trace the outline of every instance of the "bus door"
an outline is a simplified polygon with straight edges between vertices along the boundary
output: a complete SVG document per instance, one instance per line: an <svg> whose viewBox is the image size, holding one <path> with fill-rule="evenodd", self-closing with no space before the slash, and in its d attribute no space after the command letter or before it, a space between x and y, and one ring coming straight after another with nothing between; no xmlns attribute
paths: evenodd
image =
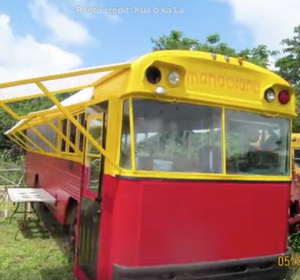
<svg viewBox="0 0 300 280"><path fill-rule="evenodd" d="M100 223L101 211L101 201L102 179L104 164L104 157L102 157L99 151L86 139L84 161L85 170L84 175L85 181L83 185L81 198L79 224L79 232L77 256L77 265L89 280L97 280L97 274L98 253L99 243ZM103 148L105 148L106 116L105 112L87 116L87 129L90 135L94 137Z"/></svg>

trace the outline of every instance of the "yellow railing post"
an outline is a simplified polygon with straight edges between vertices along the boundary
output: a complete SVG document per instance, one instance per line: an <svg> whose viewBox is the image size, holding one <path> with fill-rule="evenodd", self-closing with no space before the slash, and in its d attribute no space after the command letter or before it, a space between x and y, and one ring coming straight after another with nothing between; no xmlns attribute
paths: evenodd
<svg viewBox="0 0 300 280"><path fill-rule="evenodd" d="M6 136L12 141L21 147L22 149L27 150L31 150L29 146L28 147L22 143L18 141L19 140L11 135L7 134Z"/></svg>
<svg viewBox="0 0 300 280"><path fill-rule="evenodd" d="M61 112L65 114L73 124L77 127L79 131L85 135L86 139L90 141L92 145L94 145L100 152L117 170L121 171L121 168L115 163L101 146L86 130L72 115L51 93L47 89L41 82L36 82L36 84L45 94L53 103L53 104L57 106L57 108L61 110Z"/></svg>
<svg viewBox="0 0 300 280"><path fill-rule="evenodd" d="M18 115L4 103L2 102L1 101L0 105L3 109L15 119L19 120L21 119L19 115Z"/></svg>
<svg viewBox="0 0 300 280"><path fill-rule="evenodd" d="M57 148L51 143L40 133L33 127L30 129L39 137L50 147L55 151L58 152Z"/></svg>
<svg viewBox="0 0 300 280"><path fill-rule="evenodd" d="M43 151L43 149L42 149L33 141L22 132L20 130L18 133L25 139L29 142L36 148L40 151L44 152Z"/></svg>
<svg viewBox="0 0 300 280"><path fill-rule="evenodd" d="M29 146L31 151L32 150L33 150L29 145L26 144L28 143L25 142L19 137L15 134L14 133L14 138L21 143L26 147L27 146Z"/></svg>
<svg viewBox="0 0 300 280"><path fill-rule="evenodd" d="M51 123L51 121L48 121L46 117L45 116L41 116L41 117L55 132L73 148L76 152L76 153L81 154L83 153L67 138L56 126Z"/></svg>

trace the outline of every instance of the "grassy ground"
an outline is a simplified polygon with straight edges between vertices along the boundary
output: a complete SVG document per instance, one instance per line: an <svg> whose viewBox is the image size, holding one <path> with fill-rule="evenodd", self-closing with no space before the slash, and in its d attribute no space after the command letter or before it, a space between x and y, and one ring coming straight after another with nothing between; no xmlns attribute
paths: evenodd
<svg viewBox="0 0 300 280"><path fill-rule="evenodd" d="M51 236L46 232L43 227L32 222L18 234L16 241L15 236L18 229L18 222L22 217L16 215L16 219L13 219L11 224L7 219L0 217L0 280L19 280L23 279L38 280L74 280L72 268L73 266L70 262L69 252L65 236L49 214L43 214L43 221L47 224L51 224L50 230ZM7 162L2 159L0 154L0 186L6 185L7 186L11 183L15 186L23 183L19 180L22 176L22 161L16 162ZM294 276L292 280L300 280L300 267ZM295 250L300 253L300 235L296 244L299 244ZM20 168L20 171L10 171L11 168ZM9 208L11 214L13 208L11 204Z"/></svg>
<svg viewBox="0 0 300 280"><path fill-rule="evenodd" d="M18 221L21 217L17 215L17 218L12 220L12 223L9 223L8 219L0 218L0 280L17 280L21 279L40 280L69 280L73 279L72 265L69 260L69 254L65 235L56 227L51 227L52 236L40 225L33 222L34 220L28 224L28 226L19 233L15 241L15 235L18 229Z"/></svg>

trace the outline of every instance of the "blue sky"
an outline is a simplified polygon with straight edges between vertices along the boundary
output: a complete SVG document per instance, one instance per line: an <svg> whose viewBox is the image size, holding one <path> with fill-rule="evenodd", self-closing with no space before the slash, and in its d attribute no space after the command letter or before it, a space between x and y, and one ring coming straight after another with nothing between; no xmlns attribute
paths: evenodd
<svg viewBox="0 0 300 280"><path fill-rule="evenodd" d="M217 33L221 36L221 40L238 49L249 48L262 43L274 49L279 47L280 40L292 35L293 27L298 24L298 16L300 12L300 0L266 0L258 2L253 5L253 0L204 0L184 1L174 0L170 1L162 0L145 1L129 0L125 1L115 0L16 0L10 1L0 0L0 79L23 78L27 76L38 75L64 71L71 69L123 62L151 51L152 45L150 39L169 34L170 30L180 30L188 37L197 38L203 42L208 34ZM105 8L131 8L131 13L121 13L115 14L103 12ZM77 12L78 5L84 8L101 8L102 13L89 13ZM148 8L150 13L135 13L135 7ZM168 6L173 12L168 14L161 11ZM289 16L282 20L282 10ZM175 8L178 12L181 7L183 13L174 13ZM159 9L159 13L154 13L155 8Z"/></svg>
<svg viewBox="0 0 300 280"><path fill-rule="evenodd" d="M80 54L84 61L85 66L114 63L124 61L150 51L152 46L150 40L151 37L158 38L159 36L167 34L173 29L182 31L186 36L198 38L203 41L207 35L214 33L219 33L224 41L237 48L243 48L252 45L251 35L247 29L238 25L233 22L231 9L228 3L202 0L198 1L181 1L177 0L169 1L155 0L146 5L138 5L143 1L123 1L117 0L103 1L99 1L99 4L91 3L80 5L74 3L59 4L64 1L52 0L51 5L56 6L62 13L86 27L95 41L83 46L69 45L67 46L61 45L62 48ZM23 0L16 0L12 1L2 1L0 11L10 16L12 29L16 31L16 34L22 36L29 33L36 39L41 42L46 42L50 39L51 31L31 17L28 7L28 2ZM76 13L76 6L87 7L95 7L103 9L111 7L127 7L132 8L132 13L128 14L124 13L115 14L119 19L114 18L112 13L108 16L103 13L97 13L89 14L80 12ZM149 8L151 12L145 14L137 13L133 10L137 7ZM172 13L168 14L162 12L162 8L171 7ZM181 7L184 13L174 13L173 9L179 10ZM153 12L154 8L158 8L161 11L157 14ZM76 33L76 29L72 31Z"/></svg>

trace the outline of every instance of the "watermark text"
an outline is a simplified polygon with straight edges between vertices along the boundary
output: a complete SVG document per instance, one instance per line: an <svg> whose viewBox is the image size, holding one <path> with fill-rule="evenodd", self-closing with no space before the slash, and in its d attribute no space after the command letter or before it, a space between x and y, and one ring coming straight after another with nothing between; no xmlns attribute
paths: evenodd
<svg viewBox="0 0 300 280"><path fill-rule="evenodd" d="M76 12L79 13L85 13L106 14L157 14L180 14L184 13L184 9L181 7L159 7L151 8L135 6L136 7L95 7L77 6L76 8Z"/></svg>

